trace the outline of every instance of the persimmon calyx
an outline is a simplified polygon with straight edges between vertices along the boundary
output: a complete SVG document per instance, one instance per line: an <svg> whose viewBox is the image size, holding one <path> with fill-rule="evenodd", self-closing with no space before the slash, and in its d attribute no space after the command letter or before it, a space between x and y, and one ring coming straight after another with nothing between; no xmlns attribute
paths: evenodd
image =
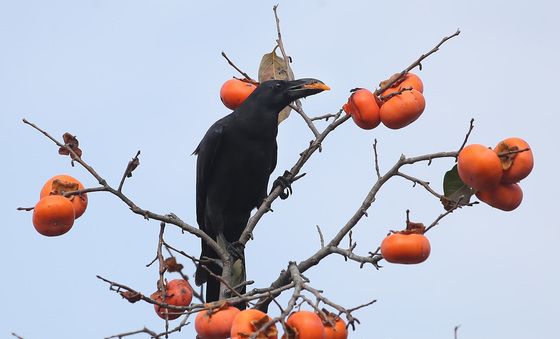
<svg viewBox="0 0 560 339"><path fill-rule="evenodd" d="M530 148L519 149L519 146L510 146L504 142L500 142L496 148L496 152L501 162L503 170L507 170L511 167L516 156L520 153L525 152L530 150Z"/></svg>

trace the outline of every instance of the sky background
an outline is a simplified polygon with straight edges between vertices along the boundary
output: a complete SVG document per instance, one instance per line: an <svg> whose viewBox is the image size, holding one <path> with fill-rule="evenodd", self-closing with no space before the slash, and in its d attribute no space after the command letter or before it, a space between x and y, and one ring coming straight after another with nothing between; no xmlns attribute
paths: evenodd
<svg viewBox="0 0 560 339"><path fill-rule="evenodd" d="M324 290L327 297L348 308L376 299L378 303L354 313L361 323L349 338L412 339L453 338L453 327L460 324L459 339L537 339L555 337L560 302L559 241L556 140L559 118L556 82L560 57L557 20L558 6L554 1L281 1L279 9L284 40L296 77L314 77L325 81L333 90L304 100L305 110L312 116L338 111L354 86L374 89L379 82L403 68L459 27L463 32L422 64L427 108L417 123L395 132L382 126L367 132L348 121L325 140L322 153L314 155L302 170L309 174L295 184L293 197L273 203L274 213L264 216L246 250L248 273L256 287L267 286L291 260L300 261L314 253L320 245L315 225L320 225L327 240L351 217L375 181L371 143L377 138L382 171L388 169L402 153L408 156L458 149L472 117L476 126L469 142L492 146L508 136L523 137L532 146L536 162L532 175L522 182L524 204L509 214L484 205L457 211L428 233L433 253L425 263L413 266L387 265L380 271L332 256L306 273L314 287ZM126 194L142 207L160 213L173 212L195 226L195 157L190 155L211 123L230 112L219 101L220 84L237 74L219 54L224 50L241 68L255 77L261 56L274 48L276 35L272 7L277 1L19 1L0 1L0 141L4 148L2 173L4 191L0 207L3 218L0 251L2 259L0 337L7 338L13 331L27 339L52 338L100 338L145 327L160 331L164 325L147 303L129 304L94 276L98 274L149 294L156 290L157 268L144 266L155 257L159 224L134 215L116 198L104 193L89 194L89 208L67 235L54 238L41 237L32 226L31 213L15 211L18 206L34 206L43 183L54 174L69 173L91 188L97 183L83 168L71 166L50 141L20 121L25 117L59 138L65 131L77 135L86 161L116 187L128 160L141 149L141 165L124 187ZM355 228L356 252L364 255L377 247L388 230L402 227L406 209L411 209L412 219L429 224L442 212L441 204L424 190L396 177L384 186L369 213ZM277 176L292 166L313 136L299 116L293 115L280 126ZM429 181L440 191L443 173L454 165L451 158L408 167L403 171ZM198 257L199 240L169 227L166 240ZM178 336L194 338L192 324ZM181 259L190 275L195 272L191 263Z"/></svg>

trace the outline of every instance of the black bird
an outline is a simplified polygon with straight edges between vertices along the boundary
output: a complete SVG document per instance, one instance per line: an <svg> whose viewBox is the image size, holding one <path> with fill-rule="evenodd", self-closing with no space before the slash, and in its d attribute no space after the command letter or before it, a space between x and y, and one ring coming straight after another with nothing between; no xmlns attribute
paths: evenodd
<svg viewBox="0 0 560 339"><path fill-rule="evenodd" d="M330 88L318 80L308 78L291 81L279 80L271 80L261 83L245 101L233 112L217 121L210 127L194 152L197 156L196 203L197 221L200 229L210 236L235 259L232 268L232 287L245 281L245 265L242 245L238 241L248 221L251 211L259 206L267 194L269 177L276 166L277 158L277 149L278 115L281 110L295 100L321 92ZM220 282L212 276L199 264L196 271L195 282L199 286L206 282L206 302L219 300ZM202 240L201 260L204 257L219 259L218 255ZM215 263L203 264L213 273L220 276L222 272L221 266ZM238 292L244 293L245 287Z"/></svg>

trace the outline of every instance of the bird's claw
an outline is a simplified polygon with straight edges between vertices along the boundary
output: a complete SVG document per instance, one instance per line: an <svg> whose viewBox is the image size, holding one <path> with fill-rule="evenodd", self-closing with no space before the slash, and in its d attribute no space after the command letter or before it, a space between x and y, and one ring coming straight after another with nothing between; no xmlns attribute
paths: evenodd
<svg viewBox="0 0 560 339"><path fill-rule="evenodd" d="M272 190L279 186L282 188L281 194L280 192L279 197L283 200L287 199L289 195L293 193L291 185L291 181L286 177L291 176L290 172L286 170L282 176L280 176L274 181Z"/></svg>
<svg viewBox="0 0 560 339"><path fill-rule="evenodd" d="M234 260L243 259L244 259L244 253L245 245L239 241L235 241L235 242L228 244L227 249L228 253L232 256Z"/></svg>

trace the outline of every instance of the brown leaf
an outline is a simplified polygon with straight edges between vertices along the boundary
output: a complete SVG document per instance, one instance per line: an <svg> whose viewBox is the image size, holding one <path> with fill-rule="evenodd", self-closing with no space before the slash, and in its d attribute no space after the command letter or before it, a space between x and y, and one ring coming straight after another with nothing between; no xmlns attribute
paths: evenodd
<svg viewBox="0 0 560 339"><path fill-rule="evenodd" d="M78 158L82 156L82 150L78 147L79 143L76 137L70 133L66 132L63 136L63 140L65 144L66 147L60 147L58 151L60 155L69 155L71 154L68 148L72 150ZM71 155L72 159L76 159L75 155Z"/></svg>
<svg viewBox="0 0 560 339"><path fill-rule="evenodd" d="M140 293L129 291L125 291L120 293L122 297L129 301L130 303L134 303L140 300L141 300L142 296Z"/></svg>
<svg viewBox="0 0 560 339"><path fill-rule="evenodd" d="M126 176L129 178L132 177L132 172L138 167L140 163L139 158L136 157L130 161L129 162L127 166L126 172Z"/></svg>
<svg viewBox="0 0 560 339"><path fill-rule="evenodd" d="M510 147L507 143L503 142L501 142L497 145L496 150L496 152L499 156L499 158L501 162L502 168L504 171L509 169L513 163L514 158L518 155L514 152L519 150L518 146L514 146Z"/></svg>
<svg viewBox="0 0 560 339"><path fill-rule="evenodd" d="M164 264L168 271L171 272L179 272L182 270L184 266L182 264L178 263L177 262L175 257L171 257L164 260Z"/></svg>
<svg viewBox="0 0 560 339"><path fill-rule="evenodd" d="M263 55L259 68L258 73L258 81L262 83L262 82L273 79L282 80L290 80L294 79L294 75L291 69L287 68L285 60L281 57L276 54L277 45L272 52ZM278 119L278 123L279 123L286 119L290 115L291 108L287 106L280 113Z"/></svg>

